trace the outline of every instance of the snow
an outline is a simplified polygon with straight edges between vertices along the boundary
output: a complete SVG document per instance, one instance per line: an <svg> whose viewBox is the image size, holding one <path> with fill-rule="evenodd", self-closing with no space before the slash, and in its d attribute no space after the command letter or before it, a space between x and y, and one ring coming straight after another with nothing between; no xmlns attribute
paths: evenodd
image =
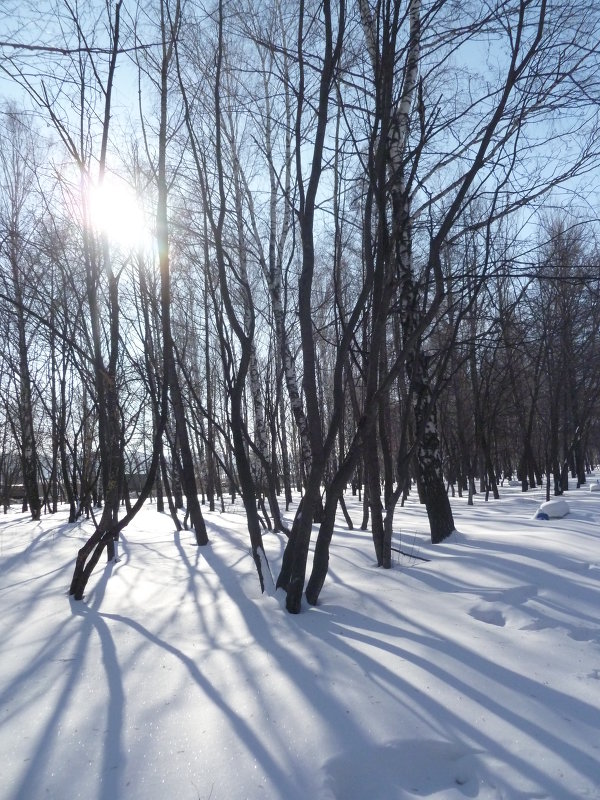
<svg viewBox="0 0 600 800"><path fill-rule="evenodd" d="M585 487L568 492L569 517L544 523L531 519L544 494L507 486L500 501L452 499L458 532L442 545L428 544L426 514L414 497L398 512L396 546L405 551L391 571L376 569L369 533L347 530L340 516L320 605L294 617L286 614L282 591L261 595L241 513L205 514L212 545L196 548L190 532L173 533L171 519L148 506L124 532L118 564L97 566L84 602L70 601L66 594L77 550L90 531L87 523L69 527L62 513L32 524L19 512L0 518L0 797L4 800L88 800L406 800L410 798L504 800L600 798L600 497ZM285 541L276 534L264 535L273 575L277 573ZM347 497L353 518L359 522L362 510Z"/></svg>
<svg viewBox="0 0 600 800"><path fill-rule="evenodd" d="M570 510L568 502L564 498L560 497L545 502L541 504L537 513L536 518L545 520L548 519L558 519L566 516Z"/></svg>

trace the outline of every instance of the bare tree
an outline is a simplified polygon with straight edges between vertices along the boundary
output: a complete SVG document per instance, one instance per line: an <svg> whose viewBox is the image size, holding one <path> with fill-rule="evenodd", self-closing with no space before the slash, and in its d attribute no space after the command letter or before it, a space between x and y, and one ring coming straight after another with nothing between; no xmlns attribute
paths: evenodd
<svg viewBox="0 0 600 800"><path fill-rule="evenodd" d="M27 240L33 233L35 226L30 210L33 191L35 184L35 153L31 132L14 108L6 108L0 139L0 240L2 244L0 255L4 256L8 269L8 275L2 275L6 293L10 295L15 317L17 333L17 369L15 377L18 388L17 418L24 492L24 499L29 508L33 520L40 520L41 504L38 487L39 475L38 450L35 433L30 360L27 327L27 300L31 287L35 283Z"/></svg>

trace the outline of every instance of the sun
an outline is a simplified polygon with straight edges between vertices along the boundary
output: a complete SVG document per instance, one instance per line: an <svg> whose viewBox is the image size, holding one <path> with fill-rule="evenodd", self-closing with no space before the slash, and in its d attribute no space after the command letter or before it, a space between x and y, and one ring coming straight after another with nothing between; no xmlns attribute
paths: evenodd
<svg viewBox="0 0 600 800"><path fill-rule="evenodd" d="M128 183L114 175L106 174L101 184L93 184L88 191L88 210L91 227L97 232L106 234L112 245L124 250L145 248L152 243L152 233L141 203L135 192Z"/></svg>

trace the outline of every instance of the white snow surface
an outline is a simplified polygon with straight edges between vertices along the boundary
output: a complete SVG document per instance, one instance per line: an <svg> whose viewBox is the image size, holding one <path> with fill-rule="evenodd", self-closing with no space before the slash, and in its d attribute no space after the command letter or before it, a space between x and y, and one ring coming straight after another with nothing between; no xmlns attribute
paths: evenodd
<svg viewBox="0 0 600 800"><path fill-rule="evenodd" d="M260 800L406 800L410 798L508 800L600 798L600 496L584 488L567 492L571 513L565 519L542 522L531 519L544 494L506 486L499 501L452 499L458 532L440 546L428 543L426 513L414 497L396 514L395 546L403 550L392 570L377 569L370 534L359 530L360 507L346 497L357 528L349 532L340 514L332 545L330 571L318 606L293 617L286 612L282 590L261 596L242 513L205 513L212 544L198 549L190 532L175 533L171 519L147 506L124 532L118 564L97 566L83 602L70 601L67 592L77 551L91 531L90 523L67 525L65 513L45 516L37 525L18 512L0 518L0 797L4 800ZM274 576L278 572L285 539L269 532L263 538Z"/></svg>
<svg viewBox="0 0 600 800"><path fill-rule="evenodd" d="M566 516L570 510L568 502L564 498L560 497L542 503L539 508L539 512L545 513L550 519L558 519Z"/></svg>

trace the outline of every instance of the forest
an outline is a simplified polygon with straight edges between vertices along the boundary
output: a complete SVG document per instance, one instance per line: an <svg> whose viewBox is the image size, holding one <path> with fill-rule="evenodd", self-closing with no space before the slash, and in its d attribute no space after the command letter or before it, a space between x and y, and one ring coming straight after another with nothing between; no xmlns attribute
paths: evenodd
<svg viewBox="0 0 600 800"><path fill-rule="evenodd" d="M496 0L488 3L448 0L81 0L49 0L41 5L4 0L0 14L0 303L0 495L4 508L21 501L35 521L67 504L70 522L91 516L96 530L75 555L70 594L78 600L101 557L113 559L120 534L149 498L201 547L210 541L202 512L243 505L249 542L261 586L265 580L264 530L284 531L287 543L276 585L284 590L289 613L317 603L325 582L336 513L350 493L363 507L362 528L371 532L377 565L391 567L393 534L408 495L418 496L435 544L455 531L450 496L498 498L503 485L519 482L523 492L544 485L547 498L583 484L600 457L600 245L597 215L600 154L600 8L578 0ZM303 497L289 530L282 514L299 492Z"/></svg>

